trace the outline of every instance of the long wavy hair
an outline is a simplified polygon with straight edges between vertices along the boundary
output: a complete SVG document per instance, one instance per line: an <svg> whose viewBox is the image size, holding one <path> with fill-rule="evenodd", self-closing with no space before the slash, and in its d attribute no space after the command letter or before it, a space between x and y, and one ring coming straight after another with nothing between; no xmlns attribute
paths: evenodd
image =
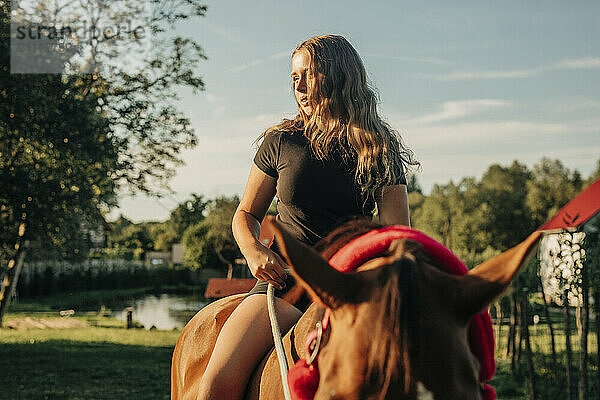
<svg viewBox="0 0 600 400"><path fill-rule="evenodd" d="M371 199L376 201L379 189L397 182L400 175L408 170L420 168L420 164L415 158L413 152L405 146L398 132L380 117L377 110L378 97L376 91L368 82L366 70L358 53L344 37L337 35L325 35L311 38L301 43L292 53L292 57L301 50L306 50L310 56L310 69L314 79L310 80L307 95L313 110L309 117L298 104L298 114L292 119L285 119L280 123L267 129L257 141L274 131L290 131L303 130L305 135L309 140L314 154L320 159L328 159L333 148L340 148L343 158L356 161L355 180L362 190L363 206ZM292 93L294 88L292 81Z"/></svg>

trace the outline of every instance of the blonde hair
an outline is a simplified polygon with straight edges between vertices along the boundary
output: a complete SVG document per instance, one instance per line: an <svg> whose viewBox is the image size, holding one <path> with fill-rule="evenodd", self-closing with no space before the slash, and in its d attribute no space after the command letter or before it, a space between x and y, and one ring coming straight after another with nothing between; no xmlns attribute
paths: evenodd
<svg viewBox="0 0 600 400"><path fill-rule="evenodd" d="M380 188L396 183L404 168L419 167L419 162L415 160L413 152L405 147L399 134L378 115L377 108L378 96L367 80L367 74L359 54L344 37L336 35L325 35L310 38L299 45L292 54L292 58L299 51L306 50L310 56L310 68L313 78L307 94L313 110L309 117L298 104L298 113L294 119L284 119L281 123L267 129L259 139L274 131L283 131L304 130L304 134L309 140L314 153L320 160L329 157L333 145L336 141L344 157L356 159L355 179L361 189L364 205L370 199L376 200Z"/></svg>

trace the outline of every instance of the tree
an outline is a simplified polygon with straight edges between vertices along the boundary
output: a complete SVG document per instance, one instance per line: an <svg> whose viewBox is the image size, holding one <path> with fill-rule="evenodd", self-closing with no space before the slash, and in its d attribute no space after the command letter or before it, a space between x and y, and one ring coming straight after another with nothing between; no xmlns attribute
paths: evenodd
<svg viewBox="0 0 600 400"><path fill-rule="evenodd" d="M240 253L231 228L233 216L238 206L240 201L236 195L232 197L219 197L212 201L209 207L205 222L209 229L208 237L212 242L213 248L219 260L224 264L228 266L229 270L228 276L231 276L231 269L235 258L239 257Z"/></svg>
<svg viewBox="0 0 600 400"><path fill-rule="evenodd" d="M580 192L583 185L583 181L580 175L577 171L572 172L563 166L559 160L551 160L543 157L540 162L533 167L531 178L527 183L527 189L526 204L532 222L535 227L539 227L550 218L563 206Z"/></svg>
<svg viewBox="0 0 600 400"><path fill-rule="evenodd" d="M430 195L423 200L419 209L413 216L414 226L438 240L455 252L464 254L472 251L481 252L487 247L486 235L479 228L480 218L478 214L479 202L474 194L475 182L473 178L464 178L458 185L450 182L446 185L434 185Z"/></svg>
<svg viewBox="0 0 600 400"><path fill-rule="evenodd" d="M415 191L408 193L408 198L410 214L411 225L416 226L415 224L422 221L422 210L423 204L426 198L426 196L421 193Z"/></svg>
<svg viewBox="0 0 600 400"><path fill-rule="evenodd" d="M181 150L196 144L196 138L188 120L173 105L178 98L175 87L188 87L197 92L204 89L204 82L195 70L198 63L206 58L201 47L192 39L175 36L169 32L177 22L204 15L207 8L198 0L91 0L84 2L59 0L51 1L14 2L12 20L29 24L54 27L78 27L84 23L102 30L129 25L135 27L136 33L123 34L116 38L90 31L83 38L67 36L65 46L75 53L66 62L65 73L76 74L71 91L78 98L89 99L107 120L111 139L116 142L119 150L117 160L120 166L112 177L133 192L156 194L167 189L175 167L181 163L178 156Z"/></svg>
<svg viewBox="0 0 600 400"><path fill-rule="evenodd" d="M137 250L137 259L143 259L146 252L152 250L154 247L154 243L149 232L149 224L139 223L141 224L131 224L124 228L119 236L112 239L112 246L133 250Z"/></svg>
<svg viewBox="0 0 600 400"><path fill-rule="evenodd" d="M586 181L585 184L586 187L590 185L598 179L600 178L600 158L596 163L596 167L594 171L591 174Z"/></svg>
<svg viewBox="0 0 600 400"><path fill-rule="evenodd" d="M408 174L407 177L407 189L408 193L416 192L422 194L422 188L418 182L417 178L415 174Z"/></svg>
<svg viewBox="0 0 600 400"><path fill-rule="evenodd" d="M108 238L110 246L112 237L119 237L124 229L129 226L133 224L133 222L125 217L123 214L120 214L118 218L114 221L109 223L110 229L110 233Z"/></svg>
<svg viewBox="0 0 600 400"><path fill-rule="evenodd" d="M84 257L86 252L85 227L97 224L103 213L116 204L116 193L122 189L159 195L168 189L168 180L180 160L178 155L182 149L195 145L196 139L188 120L174 108L175 86L185 86L202 91L203 83L194 68L204 56L200 47L190 39L161 37L167 26L187 17L204 15L205 7L192 0L179 1L139 0L106 2L98 1L68 2L69 7L60 7L58 2L42 2L33 10L10 9L9 2L0 2L0 164L0 178L0 219L3 229L0 233L0 260L9 260L0 289L0 323L18 279L18 271L24 259L25 244L29 243L27 256L70 258ZM107 41L92 39L85 50L79 53L79 65L93 65L92 73L47 75L42 74L24 75L10 74L9 43L11 17L22 23L37 19L46 24L68 23L77 19L77 13L70 8L78 5L83 8L81 12L94 18L110 15L120 21L132 17L145 21L150 32L149 38L155 45L149 53L144 53L141 43L131 42L129 47L116 47ZM148 54L136 63L123 63L126 54ZM77 63L70 58L66 70L76 71ZM131 52L131 46L138 46L138 52Z"/></svg>
<svg viewBox="0 0 600 400"><path fill-rule="evenodd" d="M445 241L445 235L447 238L448 220L452 219L450 208L448 194L448 186L455 187L451 181L447 186L436 184L434 185L429 196L422 201L420 209L420 214L416 213L412 215L412 222L415 228L422 230L425 233L440 241Z"/></svg>
<svg viewBox="0 0 600 400"><path fill-rule="evenodd" d="M153 225L150 231L150 235L153 241L154 245L154 250L167 252L171 250L173 244L180 242L181 238L177 236L177 233L173 227L169 220Z"/></svg>
<svg viewBox="0 0 600 400"><path fill-rule="evenodd" d="M206 218L202 221L189 227L184 234L184 257L189 266L196 267L205 267L215 260L219 261L213 266L221 265L228 268L228 277L232 277L232 271L235 258L239 257L241 254L233 236L231 225L234 213L239 203L239 199L236 195L232 197L219 197L211 201L208 206Z"/></svg>
<svg viewBox="0 0 600 400"><path fill-rule="evenodd" d="M190 226L199 223L205 218L204 214L209 202L204 200L203 196L192 193L191 195L191 199L179 203L177 207L171 211L168 222L175 235L175 241L181 241L184 231Z"/></svg>
<svg viewBox="0 0 600 400"><path fill-rule="evenodd" d="M184 265L190 268L195 269L205 268L211 266L216 266L220 264L215 253L212 249L212 244L207 237L209 230L209 226L202 222L191 225L187 228L183 236L184 258Z"/></svg>
<svg viewBox="0 0 600 400"><path fill-rule="evenodd" d="M495 164L490 166L481 179L477 192L478 201L484 205L480 228L488 233L489 244L494 248L503 251L513 246L519 241L528 236L529 233L535 229L528 215L528 210L525 204L527 193L524 189L532 176L526 166L515 161L510 167L505 167Z"/></svg>
<svg viewBox="0 0 600 400"><path fill-rule="evenodd" d="M24 260L25 246L19 246L16 252L12 250L18 240L29 244L28 257L42 257L79 258L84 257L87 249L83 227L96 225L100 218L100 207L107 207L115 204L115 185L109 177L116 169L115 155L116 149L112 140L97 140L106 137L106 123L95 111L90 101L81 101L65 93L70 83L64 83L57 77L14 77L7 79L8 75L0 74L0 86L4 97L12 100L1 102L0 139L0 167L1 171L0 182L4 192L0 194L0 222L3 228L0 238L1 258L13 260L9 265L20 269L14 260ZM6 292L5 287L14 287L7 292L13 292L19 275L11 273L3 282L1 292ZM7 311L10 298L1 296L2 310ZM17 237L17 231L22 231L24 235ZM25 99L23 93L28 93L29 99Z"/></svg>
<svg viewBox="0 0 600 400"><path fill-rule="evenodd" d="M153 238L155 250L164 251L170 251L174 244L182 242L185 231L190 227L197 224L203 220L208 201L204 200L203 196L192 193L191 198L180 203L170 212L169 219L165 222L154 225L150 232L152 238Z"/></svg>

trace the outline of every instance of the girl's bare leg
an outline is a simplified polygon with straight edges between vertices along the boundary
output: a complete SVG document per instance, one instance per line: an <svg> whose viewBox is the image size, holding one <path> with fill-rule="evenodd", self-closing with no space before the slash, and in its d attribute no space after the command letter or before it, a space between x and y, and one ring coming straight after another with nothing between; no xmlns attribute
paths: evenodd
<svg viewBox="0 0 600 400"><path fill-rule="evenodd" d="M226 321L218 337L206 370L202 377L198 400L235 400L242 399L251 374L261 358L273 345L270 323L267 310L266 295L262 294L253 294L242 301ZM275 304L278 321L283 335L300 317L302 313L294 306L281 299L276 298Z"/></svg>

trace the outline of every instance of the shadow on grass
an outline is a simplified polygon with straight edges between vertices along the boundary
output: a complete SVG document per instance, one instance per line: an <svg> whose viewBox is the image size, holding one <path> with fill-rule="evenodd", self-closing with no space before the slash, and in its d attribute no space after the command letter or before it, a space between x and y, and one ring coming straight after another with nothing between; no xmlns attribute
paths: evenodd
<svg viewBox="0 0 600 400"><path fill-rule="evenodd" d="M0 384L0 398L7 399L169 399L169 376L172 347L151 347L110 343L84 343L65 340L52 340L45 342L6 344L0 346Z"/></svg>

